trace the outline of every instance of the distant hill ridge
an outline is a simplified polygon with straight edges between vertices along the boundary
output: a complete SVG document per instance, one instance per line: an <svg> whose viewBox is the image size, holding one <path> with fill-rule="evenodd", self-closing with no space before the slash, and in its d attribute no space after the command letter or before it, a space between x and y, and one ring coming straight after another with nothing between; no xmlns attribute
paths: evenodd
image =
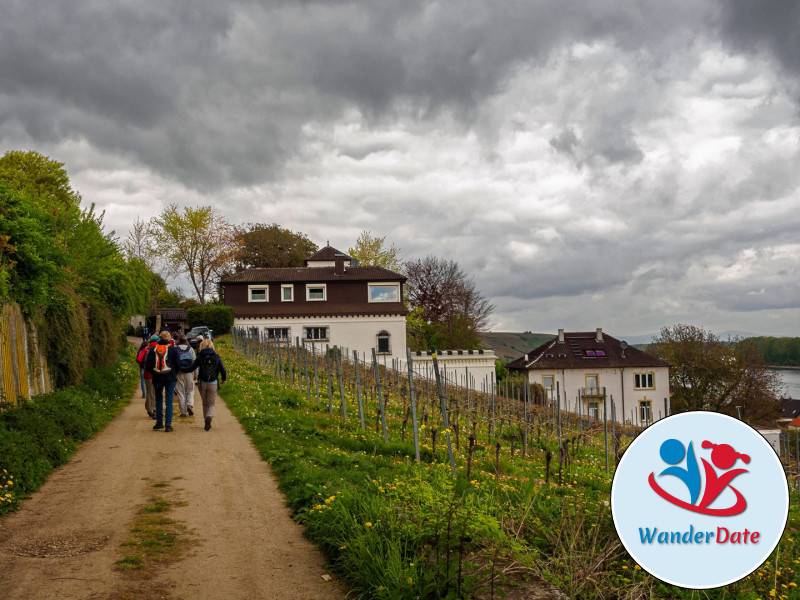
<svg viewBox="0 0 800 600"><path fill-rule="evenodd" d="M529 351L554 338L556 334L544 333L537 333L529 332L483 332L479 333L480 338L483 345L494 350L497 356L506 363L517 358Z"/></svg>

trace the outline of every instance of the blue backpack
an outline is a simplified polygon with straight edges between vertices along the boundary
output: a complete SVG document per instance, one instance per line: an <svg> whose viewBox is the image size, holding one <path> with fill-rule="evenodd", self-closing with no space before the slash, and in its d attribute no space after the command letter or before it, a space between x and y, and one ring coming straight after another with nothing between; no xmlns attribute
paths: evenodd
<svg viewBox="0 0 800 600"><path fill-rule="evenodd" d="M194 363L194 359L192 355L192 349L188 345L186 349L182 349L178 348L178 367L180 371L185 372L190 372L192 369Z"/></svg>

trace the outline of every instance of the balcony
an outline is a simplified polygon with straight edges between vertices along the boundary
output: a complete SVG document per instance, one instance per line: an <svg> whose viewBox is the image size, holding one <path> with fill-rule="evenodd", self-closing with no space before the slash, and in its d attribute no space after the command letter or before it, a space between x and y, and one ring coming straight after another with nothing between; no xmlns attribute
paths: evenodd
<svg viewBox="0 0 800 600"><path fill-rule="evenodd" d="M585 387L579 388L582 398L587 399L598 399L602 400L604 393L604 388L594 387L590 388Z"/></svg>

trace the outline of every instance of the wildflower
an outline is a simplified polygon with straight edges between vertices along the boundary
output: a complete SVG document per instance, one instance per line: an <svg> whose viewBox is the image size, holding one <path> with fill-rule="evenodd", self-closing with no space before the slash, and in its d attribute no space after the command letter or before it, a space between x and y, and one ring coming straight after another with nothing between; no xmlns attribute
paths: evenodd
<svg viewBox="0 0 800 600"><path fill-rule="evenodd" d="M371 522L367 522L364 524L365 528L370 529L374 526L373 525Z"/></svg>

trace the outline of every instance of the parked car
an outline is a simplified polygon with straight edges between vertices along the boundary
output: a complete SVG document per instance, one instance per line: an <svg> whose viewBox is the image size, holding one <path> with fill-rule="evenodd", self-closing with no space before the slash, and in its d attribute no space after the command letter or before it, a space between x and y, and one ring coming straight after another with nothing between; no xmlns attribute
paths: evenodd
<svg viewBox="0 0 800 600"><path fill-rule="evenodd" d="M186 333L186 335L192 347L197 350L199 343L196 339L201 336L209 339L213 339L213 331L209 327L205 326L195 326Z"/></svg>

